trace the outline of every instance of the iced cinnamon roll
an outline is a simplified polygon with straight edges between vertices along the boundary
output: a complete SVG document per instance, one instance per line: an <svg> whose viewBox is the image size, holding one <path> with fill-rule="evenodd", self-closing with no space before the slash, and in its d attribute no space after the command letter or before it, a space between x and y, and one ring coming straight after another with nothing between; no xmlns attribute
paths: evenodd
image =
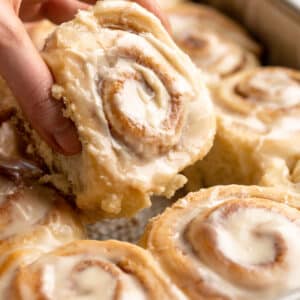
<svg viewBox="0 0 300 300"><path fill-rule="evenodd" d="M192 178L189 188L193 190L197 189L200 185L205 186L234 183L245 184L259 184L287 188L292 192L299 191L297 184L299 169L297 165L300 155L300 128L299 124L300 112L300 73L294 70L277 67L264 67L243 72L223 82L212 91L218 114L218 129L214 147L203 163L197 163L194 168L190 168L186 174Z"/></svg>
<svg viewBox="0 0 300 300"><path fill-rule="evenodd" d="M176 22L177 28L179 30L184 27L185 28L195 28L198 30L202 30L209 29L235 44L239 45L243 48L258 56L261 52L261 46L256 43L249 35L245 29L238 24L233 20L209 6L197 4L189 3L185 3L173 7L168 10L171 20L171 22Z"/></svg>
<svg viewBox="0 0 300 300"><path fill-rule="evenodd" d="M143 239L142 244L151 252L178 287L183 290L189 299L206 300L213 300L222 299L231 300L235 299L252 300L262 299L267 300L276 300L299 288L299 269L297 265L300 253L300 243L298 237L300 233L300 211L286 204L294 205L294 199L283 192L270 188L238 186L220 186L190 194L180 200L158 217L154 219L148 228Z"/></svg>
<svg viewBox="0 0 300 300"><path fill-rule="evenodd" d="M17 184L10 180L0 176L0 299L10 299L7 294L10 281L15 271L19 266L32 262L44 253L52 250L64 244L84 237L83 229L78 220L78 216L73 211L56 192L48 188L36 185L28 186Z"/></svg>
<svg viewBox="0 0 300 300"><path fill-rule="evenodd" d="M260 64L256 56L261 51L259 47L240 26L211 8L202 5L192 4L185 4L175 6L167 11L171 22L175 42L187 53L198 67L203 70L208 83L213 83L244 70L256 67Z"/></svg>
<svg viewBox="0 0 300 300"><path fill-rule="evenodd" d="M10 299L8 292L10 282L17 268L21 265L25 265L32 262L44 253L52 250L68 242L85 237L84 231L75 212L55 190L39 185L37 180L44 174L41 166L34 162L29 161L24 154L21 139L22 134L17 130L12 121L11 115L14 115L14 111L8 114L1 114L8 107L14 107L14 99L11 94L5 83L0 80L0 115L5 117L0 118L0 299Z"/></svg>
<svg viewBox="0 0 300 300"><path fill-rule="evenodd" d="M18 270L15 276L11 289L10 299L19 300L49 299L62 300L67 298L74 299L102 299L106 300L129 299L139 300L152 299L185 299L177 289L171 284L166 276L162 272L149 253L141 248L130 244L114 241L101 242L93 241L78 241L65 246L51 253L42 257L34 263Z"/></svg>
<svg viewBox="0 0 300 300"><path fill-rule="evenodd" d="M82 237L82 230L78 222L76 215L73 211L55 191L49 188L38 185L26 186L19 186L7 179L3 177L0 183L1 192L0 197L1 202L0 209L0 246L10 240L20 239L23 240L25 235L34 236L34 232L45 228L49 231L52 231L53 236L65 243L72 239Z"/></svg>
<svg viewBox="0 0 300 300"><path fill-rule="evenodd" d="M183 175L177 175L184 167L205 156L211 146L215 130L214 114L211 102L206 90L199 80L198 70L184 53L179 50L160 23L152 14L134 3L123 1L104 1L98 3L92 10L80 12L74 20L58 27L47 42L43 55L51 70L57 83L53 88L54 97L64 102L66 107L65 114L75 122L82 145L82 153L72 157L67 157L53 153L34 133L32 135L38 152L53 173L46 179L55 183L58 188L76 195L76 203L87 215L96 218L105 216L114 217L131 215L140 209L150 205L150 194L170 196L187 181Z"/></svg>

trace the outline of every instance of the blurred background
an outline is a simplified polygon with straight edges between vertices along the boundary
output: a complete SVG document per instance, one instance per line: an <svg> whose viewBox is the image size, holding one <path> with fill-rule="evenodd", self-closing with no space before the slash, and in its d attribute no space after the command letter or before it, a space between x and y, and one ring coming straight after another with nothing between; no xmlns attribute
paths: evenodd
<svg viewBox="0 0 300 300"><path fill-rule="evenodd" d="M195 1L197 2L209 4L214 6L234 18L247 27L250 32L265 46L265 59L267 64L277 64L300 69L300 0L225 0L207 0L205 1Z"/></svg>

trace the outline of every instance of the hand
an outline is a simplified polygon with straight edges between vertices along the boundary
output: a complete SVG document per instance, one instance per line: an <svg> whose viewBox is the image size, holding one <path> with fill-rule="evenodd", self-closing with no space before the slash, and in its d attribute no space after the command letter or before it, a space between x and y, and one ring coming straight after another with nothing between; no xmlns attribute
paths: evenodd
<svg viewBox="0 0 300 300"><path fill-rule="evenodd" d="M73 155L80 152L81 148L76 129L73 123L62 115L62 102L51 98L51 88L53 84L53 80L50 71L33 45L26 31L22 21L33 21L42 18L47 18L56 23L60 23L72 19L79 9L86 9L90 6L82 1L72 0L0 0L0 73L6 81L17 100L25 116L41 137L56 151L65 155ZM136 2L148 9L159 17L163 23L169 28L166 19L161 12L157 4L152 0L136 0ZM94 0L87 0L84 2L94 3Z"/></svg>

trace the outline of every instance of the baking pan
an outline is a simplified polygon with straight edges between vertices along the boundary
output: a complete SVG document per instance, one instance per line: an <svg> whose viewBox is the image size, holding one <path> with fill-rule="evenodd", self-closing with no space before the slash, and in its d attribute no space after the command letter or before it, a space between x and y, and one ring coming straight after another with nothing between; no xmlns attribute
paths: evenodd
<svg viewBox="0 0 300 300"><path fill-rule="evenodd" d="M245 26L265 47L265 62L268 64L281 65L300 69L300 0L208 0L204 1L197 1L213 5L219 9L237 20Z"/></svg>

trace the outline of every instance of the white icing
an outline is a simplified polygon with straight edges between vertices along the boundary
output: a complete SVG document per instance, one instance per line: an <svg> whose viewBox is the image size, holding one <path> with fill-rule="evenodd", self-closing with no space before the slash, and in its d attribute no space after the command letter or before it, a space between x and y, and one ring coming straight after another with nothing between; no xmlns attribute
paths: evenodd
<svg viewBox="0 0 300 300"><path fill-rule="evenodd" d="M13 195L17 189L16 185L11 181L6 179L5 178L0 176L0 205L3 205L7 199L7 197Z"/></svg>
<svg viewBox="0 0 300 300"><path fill-rule="evenodd" d="M2 123L0 127L0 155L4 157L8 157L10 158L19 156L17 137L15 130L11 124L7 122L6 123ZM0 101L3 101L2 97Z"/></svg>
<svg viewBox="0 0 300 300"><path fill-rule="evenodd" d="M288 108L300 104L300 83L294 80L287 74L281 71L275 71L270 74L266 71L262 71L251 77L248 83L249 86L260 93L259 99L257 100L254 95L252 98L250 93L250 99L253 101L258 101L258 105L261 106L273 108Z"/></svg>
<svg viewBox="0 0 300 300"><path fill-rule="evenodd" d="M142 86L141 83L134 80L126 80L124 87L120 94L117 94L115 104L119 106L123 113L140 124L149 125L154 128L159 127L162 121L167 117L168 109L167 109L170 98L165 88L159 79L155 75L152 70L148 70L141 66L137 65L136 67L137 71L141 71L143 74L147 84L152 85L148 88Z"/></svg>
<svg viewBox="0 0 300 300"><path fill-rule="evenodd" d="M2 240L16 234L21 234L27 232L33 226L39 222L46 214L50 210L53 199L49 198L49 193L39 193L42 191L39 189L36 190L32 189L24 189L19 195L18 193L13 197L17 198L12 200L6 200L11 202L10 218L9 223L1 224L1 219L0 222L1 227L3 227L0 233L0 239Z"/></svg>
<svg viewBox="0 0 300 300"><path fill-rule="evenodd" d="M69 235L64 235L64 240L60 240L56 237L53 234L47 227L40 227L39 231L33 233L31 238L27 237L23 242L19 236L19 240L16 244L12 244L5 252L1 248L0 266L4 268L5 271L0 276L0 298L7 293L16 270L21 264L24 265L30 264L37 260L42 254L53 250L61 246L66 243L73 241L74 238L70 230ZM25 298L23 299L35 299L35 295L31 294L26 288L23 291ZM14 255L15 252L19 254L13 259L9 255ZM11 260L11 264L7 264L7 260ZM66 228L64 231L66 232Z"/></svg>
<svg viewBox="0 0 300 300"><path fill-rule="evenodd" d="M213 214L209 219L215 227L217 235L217 241L219 249L230 259L242 265L256 265L266 263L271 263L275 257L274 241L272 235L268 235L268 233L272 233L272 228L282 228L292 230L294 226L285 218L278 214L272 212L268 213L263 209L253 208L244 209L242 208L219 222L220 215L220 211ZM258 235L262 232L262 236Z"/></svg>
<svg viewBox="0 0 300 300"><path fill-rule="evenodd" d="M188 57L179 50L158 21L152 15L135 4L122 1L104 1L97 4L93 10L81 13L72 22L61 25L50 39L45 51L44 56L59 82L63 97L73 102L67 105L71 116L78 128L80 138L83 142L83 151L79 157L47 157L48 164L53 164L72 181L73 192L77 194L77 202L81 206L104 199L103 203L96 206L110 213L120 213L124 206L121 200L134 190L144 197L145 206L149 203L148 199L151 194L171 195L185 180L179 180L176 174L193 161L203 156L207 152L215 131L215 124L213 108L207 90L199 81L200 74ZM180 95L183 102L183 126L177 130L161 125L170 113L171 90L174 95ZM131 76L112 99L105 103L101 93L103 84L107 82L121 82L126 75L138 74L143 80ZM143 136L131 137L111 112L111 104L127 119L131 120L135 127L146 131ZM115 21L134 22L136 17L140 30L133 32L117 24L116 29L101 27L99 20L103 20L108 16L116 16ZM167 138L162 140L167 144L166 151L162 151L153 137L159 137L166 132ZM143 154L141 159L136 153ZM166 83L161 77L167 77ZM104 24L113 27L115 24ZM104 185L107 189L98 187ZM139 54L135 57L136 49ZM141 60L145 57L146 63Z"/></svg>
<svg viewBox="0 0 300 300"><path fill-rule="evenodd" d="M198 30L194 27L189 27L188 21L183 29L174 22L175 33L174 34L175 40L176 38L180 46L181 42L184 50L185 49L191 57L194 63L205 72L207 76L219 78L229 74L239 67L243 62L244 57L242 49L220 38L217 34L207 30ZM200 45L197 49L189 49L188 40L190 38L205 43L202 49Z"/></svg>
<svg viewBox="0 0 300 300"><path fill-rule="evenodd" d="M241 125L253 130L253 136L249 131L249 142L253 144L253 157L260 165L262 172L262 178L258 180L257 184L287 188L293 192L299 192L299 187L298 176L293 176L293 166L299 158L300 140L300 110L298 106L300 103L300 83L297 79L297 75L296 71L286 69L274 68L260 68L256 70L247 72L230 80L223 88L224 94L220 96L218 110L225 129L228 123L229 130L235 130L236 125ZM230 96L234 87L239 87L243 92L247 93L247 99L240 99L239 95L234 95ZM245 104L245 113L239 111ZM253 107L247 107L248 103L256 105ZM230 101L229 106L226 106L226 101ZM225 101L221 102L223 96Z"/></svg>
<svg viewBox="0 0 300 300"><path fill-rule="evenodd" d="M240 101L248 101L255 103L255 107L248 110L246 114L241 114L235 110L234 106L242 105L244 103L235 102L235 96L232 100L234 104L229 108L233 109L232 113L227 113L227 111L220 108L217 109L228 118L262 132L267 139L279 139L283 138L288 134L300 134L299 111L292 107L300 104L300 83L293 79L284 69L278 70L258 69L253 76L250 71L250 77L245 77L246 82L241 81L241 88L247 90L244 92L248 93L248 98ZM274 109L275 113L278 109L287 109L286 111L280 112L274 114L269 117L269 109ZM235 85L229 87L232 89L239 82L231 81ZM226 89L225 97L230 97ZM222 102L222 98L219 100Z"/></svg>
<svg viewBox="0 0 300 300"><path fill-rule="evenodd" d="M275 300L299 300L300 298L300 291L298 290L294 290L296 291L293 291L289 293L284 296L281 297Z"/></svg>

